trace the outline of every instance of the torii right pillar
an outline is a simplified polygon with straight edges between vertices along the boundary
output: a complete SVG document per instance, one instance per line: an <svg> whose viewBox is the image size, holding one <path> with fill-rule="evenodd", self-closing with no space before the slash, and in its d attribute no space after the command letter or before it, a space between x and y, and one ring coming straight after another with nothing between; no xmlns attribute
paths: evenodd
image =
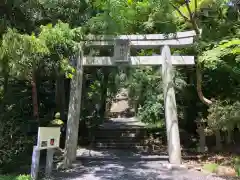
<svg viewBox="0 0 240 180"><path fill-rule="evenodd" d="M161 53L163 62L162 63L162 76L163 82L164 102L165 116L168 147L169 162L172 164L181 164L181 152L180 139L178 123L177 110L175 94L174 86L173 77L174 70L172 65L171 54L169 46L165 45L162 49Z"/></svg>

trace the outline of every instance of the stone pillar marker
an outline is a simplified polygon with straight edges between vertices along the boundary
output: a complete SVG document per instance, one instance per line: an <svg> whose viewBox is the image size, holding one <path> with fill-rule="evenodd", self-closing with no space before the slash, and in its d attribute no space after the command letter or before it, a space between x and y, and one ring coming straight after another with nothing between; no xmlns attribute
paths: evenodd
<svg viewBox="0 0 240 180"><path fill-rule="evenodd" d="M37 146L34 146L32 155L32 159L31 172L31 177L33 180L37 180L38 178L39 165L40 157L40 151Z"/></svg>

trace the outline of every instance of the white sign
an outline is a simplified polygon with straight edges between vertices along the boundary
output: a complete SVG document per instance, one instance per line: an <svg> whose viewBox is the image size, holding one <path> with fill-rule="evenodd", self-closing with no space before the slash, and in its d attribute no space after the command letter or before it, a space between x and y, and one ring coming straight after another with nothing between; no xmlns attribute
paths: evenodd
<svg viewBox="0 0 240 180"><path fill-rule="evenodd" d="M38 149L44 149L55 148L59 147L60 139L60 127L39 127L38 132L38 140L37 145Z"/></svg>

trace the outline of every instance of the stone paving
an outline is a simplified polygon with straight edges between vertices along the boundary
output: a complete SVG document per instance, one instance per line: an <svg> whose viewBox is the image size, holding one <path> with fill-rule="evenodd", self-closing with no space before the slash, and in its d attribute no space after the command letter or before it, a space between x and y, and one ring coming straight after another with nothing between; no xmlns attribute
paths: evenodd
<svg viewBox="0 0 240 180"><path fill-rule="evenodd" d="M201 172L187 169L179 167L171 166L167 163L167 156L146 155L137 153L120 150L106 150L96 151L84 149L78 150L78 161L74 164L72 169L62 172L54 172L54 179L65 180L193 180L224 180L224 178L216 177L213 175L205 174Z"/></svg>

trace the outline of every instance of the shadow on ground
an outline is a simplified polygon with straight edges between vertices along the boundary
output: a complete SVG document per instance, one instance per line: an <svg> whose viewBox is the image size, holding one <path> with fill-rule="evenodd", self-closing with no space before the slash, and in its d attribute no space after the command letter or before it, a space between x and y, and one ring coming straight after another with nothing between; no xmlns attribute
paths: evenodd
<svg viewBox="0 0 240 180"><path fill-rule="evenodd" d="M78 152L78 160L73 166L73 168L66 171L53 173L54 177L53 179L78 180L192 180L190 179L199 180L224 180L221 178L210 176L197 171L189 170L179 167L169 168L167 161L166 156L152 156L137 154L136 152L115 150L96 151L90 150L85 149Z"/></svg>

